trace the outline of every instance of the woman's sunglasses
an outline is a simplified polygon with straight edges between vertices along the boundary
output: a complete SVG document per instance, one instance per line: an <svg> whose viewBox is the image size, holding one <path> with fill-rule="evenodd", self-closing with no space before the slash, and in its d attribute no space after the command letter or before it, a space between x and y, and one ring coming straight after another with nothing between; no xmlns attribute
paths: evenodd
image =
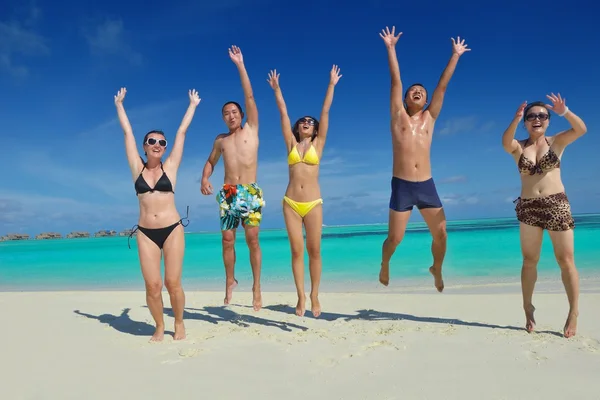
<svg viewBox="0 0 600 400"><path fill-rule="evenodd" d="M534 121L535 119L539 119L540 121L544 121L549 119L549 114L545 113L530 113L526 115L525 120L528 121Z"/></svg>
<svg viewBox="0 0 600 400"><path fill-rule="evenodd" d="M315 124L315 120L311 118L301 118L299 121L300 124L308 123L310 126L314 126Z"/></svg>
<svg viewBox="0 0 600 400"><path fill-rule="evenodd" d="M162 147L166 147L167 145L167 141L164 139L158 139L158 140L154 138L148 138L145 144L150 145L155 145L158 141L158 144Z"/></svg>

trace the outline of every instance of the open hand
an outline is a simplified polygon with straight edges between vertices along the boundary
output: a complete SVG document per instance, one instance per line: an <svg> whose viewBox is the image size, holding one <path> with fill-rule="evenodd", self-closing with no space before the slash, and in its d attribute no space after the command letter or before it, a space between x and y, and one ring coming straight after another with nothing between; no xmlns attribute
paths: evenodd
<svg viewBox="0 0 600 400"><path fill-rule="evenodd" d="M118 91L117 95L114 96L114 101L116 105L121 104L123 103L127 90L123 87Z"/></svg>
<svg viewBox="0 0 600 400"><path fill-rule="evenodd" d="M560 94L556 95L553 93L550 95L545 96L552 101L553 105L547 104L546 103L546 107L558 114L560 115L565 113L566 109L566 99L567 98L563 99Z"/></svg>
<svg viewBox="0 0 600 400"><path fill-rule="evenodd" d="M453 45L453 53L454 53L460 56L465 52L467 51L471 51L471 49L467 48L467 46L464 39L461 40L459 35L456 40L456 42L454 38L451 38Z"/></svg>
<svg viewBox="0 0 600 400"><path fill-rule="evenodd" d="M243 63L243 58L241 50L237 46L233 45L229 50L229 55L233 62L237 65L239 65Z"/></svg>
<svg viewBox="0 0 600 400"><path fill-rule="evenodd" d="M280 74L275 71L277 70L271 70L268 75L268 79L267 80L273 90L279 88L279 78Z"/></svg>
<svg viewBox="0 0 600 400"><path fill-rule="evenodd" d="M391 33L388 27L380 33L380 38L381 36L383 40L387 47L390 47L395 46L399 38L402 34L402 32L400 32L396 37L395 34L395 25L394 27L393 25Z"/></svg>
<svg viewBox="0 0 600 400"><path fill-rule="evenodd" d="M524 114L524 110L527 105L527 101L524 101L519 107L517 111L515 116L519 119L521 119L522 118Z"/></svg>
<svg viewBox="0 0 600 400"><path fill-rule="evenodd" d="M189 93L190 104L197 106L200 102L201 100L199 97L198 92L194 89L190 90L189 89L188 95Z"/></svg>
<svg viewBox="0 0 600 400"><path fill-rule="evenodd" d="M208 180L202 180L201 185L201 193L204 195L209 195L213 193L213 188L211 184Z"/></svg>
<svg viewBox="0 0 600 400"><path fill-rule="evenodd" d="M343 75L340 74L340 70L338 66L337 65L333 65L333 66L330 73L330 82L334 85L336 85L337 84L339 80Z"/></svg>

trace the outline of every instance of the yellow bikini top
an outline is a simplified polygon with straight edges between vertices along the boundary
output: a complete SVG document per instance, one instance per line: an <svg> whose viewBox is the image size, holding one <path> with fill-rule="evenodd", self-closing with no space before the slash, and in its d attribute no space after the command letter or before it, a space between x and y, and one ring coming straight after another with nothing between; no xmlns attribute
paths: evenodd
<svg viewBox="0 0 600 400"><path fill-rule="evenodd" d="M297 145L295 145L291 151L288 156L288 164L293 165L302 162L307 163L305 164L315 165L319 164L319 159L316 150L312 144L311 144L309 148L305 153L303 158L301 158L299 153L297 149Z"/></svg>

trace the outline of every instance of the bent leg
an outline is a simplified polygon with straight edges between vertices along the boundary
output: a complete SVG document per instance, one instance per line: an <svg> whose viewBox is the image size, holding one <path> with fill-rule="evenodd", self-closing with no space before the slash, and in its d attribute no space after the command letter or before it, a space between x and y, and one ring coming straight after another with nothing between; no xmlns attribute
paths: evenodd
<svg viewBox="0 0 600 400"><path fill-rule="evenodd" d="M137 238L138 251L142 273L145 283L147 305L156 325L156 329L150 341L162 341L164 337L164 330L165 328L163 310L162 289L162 280L160 268L161 256L161 251L155 243L140 231L138 231Z"/></svg>
<svg viewBox="0 0 600 400"><path fill-rule="evenodd" d="M569 313L564 328L564 336L568 338L576 335L578 313L579 283L579 278L574 259L574 231L570 229L563 231L548 231L553 244L555 256L561 270L561 278L567 294L569 305Z"/></svg>
<svg viewBox="0 0 600 400"><path fill-rule="evenodd" d="M433 258L433 264L429 269L430 273L434 276L434 284L438 292L442 292L444 288L444 284L442 276L442 265L445 257L447 245L447 239L446 220L445 213L443 208L421 208L420 212L424 219L429 229L432 236L432 243L431 250Z"/></svg>
<svg viewBox="0 0 600 400"><path fill-rule="evenodd" d="M537 277L537 265L539 261L543 236L543 231L541 228L525 224L520 222L520 239L523 261L521 275L521 279L523 302L523 306L526 316L526 330L531 333L535 328L535 323L534 314L535 308L532 303L533 294Z"/></svg>
<svg viewBox="0 0 600 400"><path fill-rule="evenodd" d="M222 254L226 276L226 292L223 304L228 305L232 298L233 289L237 286L237 281L235 278L234 270L236 258L235 249L236 229L230 229L226 230L222 230Z"/></svg>
<svg viewBox="0 0 600 400"><path fill-rule="evenodd" d="M296 315L303 316L305 312L305 304L304 273L304 238L302 228L302 219L288 204L284 202L283 209L283 213L290 245L293 276L297 291L298 301L296 308Z"/></svg>
<svg viewBox="0 0 600 400"><path fill-rule="evenodd" d="M183 316L185 304L185 295L181 284L182 268L185 246L184 229L182 225L178 225L171 233L166 240L163 248L165 271L165 285L170 296L170 300L174 315L175 322L174 331L174 340L178 340L185 339L185 328L183 320Z"/></svg>
<svg viewBox="0 0 600 400"><path fill-rule="evenodd" d="M253 307L256 312L262 308L261 286L260 282L262 257L261 250L259 243L259 226L251 226L245 225L245 236L250 255L250 260L253 276Z"/></svg>
<svg viewBox="0 0 600 400"><path fill-rule="evenodd" d="M382 246L382 257L381 268L379 276L379 281L386 286L389 284L389 262L397 247L403 239L408 221L411 214L411 210L398 212L391 209L389 211L389 217L388 234Z"/></svg>
<svg viewBox="0 0 600 400"><path fill-rule="evenodd" d="M322 270L321 245L323 214L322 205L318 204L304 217L304 224L306 232L306 242L309 259L309 268L311 280L311 310L314 317L319 317L321 313L321 306L318 296Z"/></svg>

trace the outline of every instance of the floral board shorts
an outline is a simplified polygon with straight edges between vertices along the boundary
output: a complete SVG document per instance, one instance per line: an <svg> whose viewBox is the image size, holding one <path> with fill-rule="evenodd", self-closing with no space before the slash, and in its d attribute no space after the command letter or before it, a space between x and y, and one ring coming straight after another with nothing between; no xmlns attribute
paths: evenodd
<svg viewBox="0 0 600 400"><path fill-rule="evenodd" d="M216 197L219 206L221 230L227 230L236 229L241 221L243 226L260 226L262 218L262 209L265 205L262 189L254 182L249 184L237 184L239 185L224 184Z"/></svg>

